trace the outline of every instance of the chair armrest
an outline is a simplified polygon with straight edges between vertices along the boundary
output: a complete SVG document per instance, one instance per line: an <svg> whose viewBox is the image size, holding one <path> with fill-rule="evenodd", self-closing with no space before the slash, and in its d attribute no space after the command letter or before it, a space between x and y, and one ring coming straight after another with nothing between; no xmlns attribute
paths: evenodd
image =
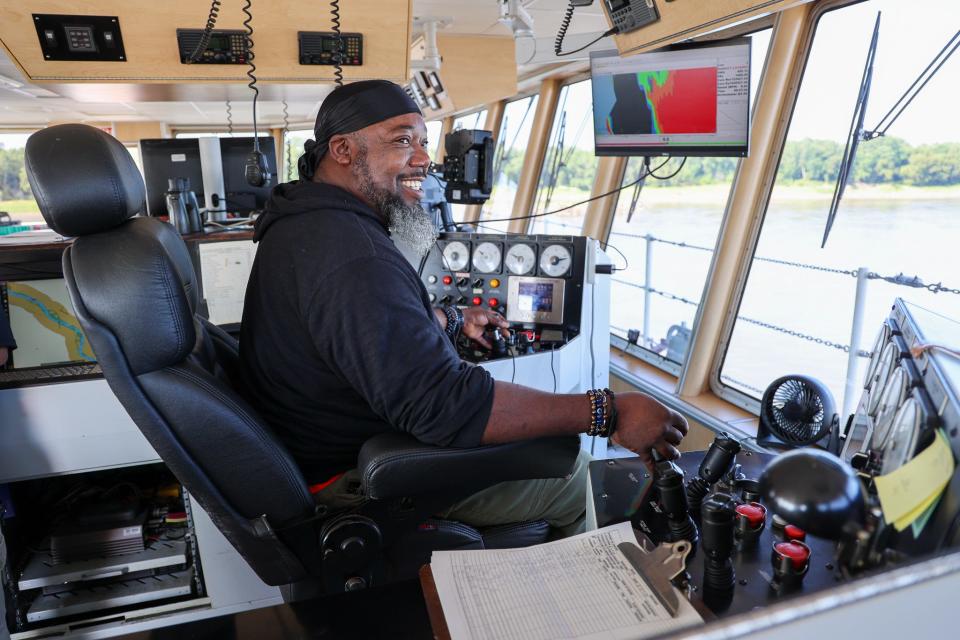
<svg viewBox="0 0 960 640"><path fill-rule="evenodd" d="M464 497L500 482L529 479L563 477L570 473L579 449L579 438L572 436L547 438L471 448L444 448L423 444L407 434L389 433L377 436L365 442L359 454L358 467L361 473L364 493L374 500L442 493L459 495Z"/></svg>

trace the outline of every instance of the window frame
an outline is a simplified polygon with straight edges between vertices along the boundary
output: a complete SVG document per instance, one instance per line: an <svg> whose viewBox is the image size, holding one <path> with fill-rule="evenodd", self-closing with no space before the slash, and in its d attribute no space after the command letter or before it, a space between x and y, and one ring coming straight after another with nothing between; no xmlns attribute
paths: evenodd
<svg viewBox="0 0 960 640"><path fill-rule="evenodd" d="M761 401L721 381L721 374L745 292L775 185L777 172L781 162L803 82L821 18L828 13L864 1L860 0L822 0L814 5L807 18L806 38L802 45L802 53L793 63L797 70L796 83L790 96L789 113L775 142L776 163L770 163L762 179L760 196L754 207L754 217L747 247L737 271L736 284L730 302L727 306L708 380L710 390L718 397L734 405L757 415L760 413ZM740 175L739 165L734 180L735 185ZM766 73L768 60L765 60L763 73ZM731 205L728 198L727 209Z"/></svg>

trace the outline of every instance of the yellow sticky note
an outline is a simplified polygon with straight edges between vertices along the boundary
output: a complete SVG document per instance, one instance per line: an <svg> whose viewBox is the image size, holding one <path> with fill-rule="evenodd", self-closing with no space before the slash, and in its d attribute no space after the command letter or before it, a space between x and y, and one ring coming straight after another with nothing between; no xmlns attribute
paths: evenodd
<svg viewBox="0 0 960 640"><path fill-rule="evenodd" d="M950 479L954 470L954 461L949 442L939 429L934 442L916 457L898 469L886 475L876 477L875 482L884 517L889 524L901 521L915 512L918 516L922 511L921 507L940 492Z"/></svg>
<svg viewBox="0 0 960 640"><path fill-rule="evenodd" d="M928 509L939 497L946 485L944 484L914 509L906 515L897 520L893 524L897 531L902 531L908 527Z"/></svg>

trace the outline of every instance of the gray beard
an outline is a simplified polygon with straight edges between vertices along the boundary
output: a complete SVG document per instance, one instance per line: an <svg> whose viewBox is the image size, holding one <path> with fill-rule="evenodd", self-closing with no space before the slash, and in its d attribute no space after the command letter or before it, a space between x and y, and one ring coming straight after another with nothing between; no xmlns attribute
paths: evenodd
<svg viewBox="0 0 960 640"><path fill-rule="evenodd" d="M419 204L408 205L401 201L394 200L385 204L382 209L387 218L389 231L396 241L405 244L420 258L432 248L438 237L438 233L429 214Z"/></svg>

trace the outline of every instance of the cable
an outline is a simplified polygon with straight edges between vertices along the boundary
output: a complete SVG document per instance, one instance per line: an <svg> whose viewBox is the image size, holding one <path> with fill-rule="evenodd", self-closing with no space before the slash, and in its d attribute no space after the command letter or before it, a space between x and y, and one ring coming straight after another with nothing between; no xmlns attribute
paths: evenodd
<svg viewBox="0 0 960 640"><path fill-rule="evenodd" d="M285 149L285 174L284 178L289 179L289 175L292 164L292 150L288 139L289 127L289 120L288 105L285 99L282 102L283 126L283 137Z"/></svg>
<svg viewBox="0 0 960 640"><path fill-rule="evenodd" d="M226 100L227 121L228 125L228 134L232 137L234 130L232 109L232 105L230 100Z"/></svg>
<svg viewBox="0 0 960 640"><path fill-rule="evenodd" d="M629 262L626 256L623 252L613 245L609 244L609 242L600 242L605 251L605 249L610 248L614 249L621 257L623 257L625 263L623 267L613 267L612 270L615 271L626 271L629 267Z"/></svg>
<svg viewBox="0 0 960 640"><path fill-rule="evenodd" d="M556 347L556 344L551 344L551 357L550 361L551 367L551 371L553 379L553 393L555 394L557 391L557 380L556 373L554 365L554 355Z"/></svg>
<svg viewBox="0 0 960 640"><path fill-rule="evenodd" d="M571 21L575 10L575 6L572 0L570 0L563 17L555 40L554 49L555 55L559 56L562 55L562 44Z"/></svg>
<svg viewBox="0 0 960 640"><path fill-rule="evenodd" d="M255 75L256 67L254 63L255 54L254 49L252 19L251 6L252 0L245 0L242 10L246 17L242 24L246 31L245 39L248 68L246 74L250 80L247 86L254 92L252 115L253 121L254 143L254 151L260 153L257 121L257 100L259 95L259 91L256 85L257 80Z"/></svg>
<svg viewBox="0 0 960 640"><path fill-rule="evenodd" d="M624 184L619 187L612 190L570 205L552 211L536 214L531 214L524 216L488 219L484 220L485 223L531 219L549 216L611 195L633 186L646 177L646 174L631 182ZM669 157L651 171L655 171L661 168L673 158Z"/></svg>
<svg viewBox="0 0 960 640"><path fill-rule="evenodd" d="M333 61L335 79L333 80L338 87L343 87L343 71L341 66L342 58L343 42L341 33L339 0L331 0L330 4L331 8L331 14L332 30L335 34L337 39L337 45L332 57Z"/></svg>
<svg viewBox="0 0 960 640"><path fill-rule="evenodd" d="M680 164L674 172L666 176L659 176L653 172L660 168L666 164L666 161L659 166L653 170L649 170L646 175L655 179L660 180L668 180L674 177L678 174L685 164L687 157L685 156L682 160Z"/></svg>
<svg viewBox="0 0 960 640"><path fill-rule="evenodd" d="M221 2L221 0L212 0L211 6L206 23L197 46L186 60L188 64L196 62L208 46L212 31L215 27Z"/></svg>

